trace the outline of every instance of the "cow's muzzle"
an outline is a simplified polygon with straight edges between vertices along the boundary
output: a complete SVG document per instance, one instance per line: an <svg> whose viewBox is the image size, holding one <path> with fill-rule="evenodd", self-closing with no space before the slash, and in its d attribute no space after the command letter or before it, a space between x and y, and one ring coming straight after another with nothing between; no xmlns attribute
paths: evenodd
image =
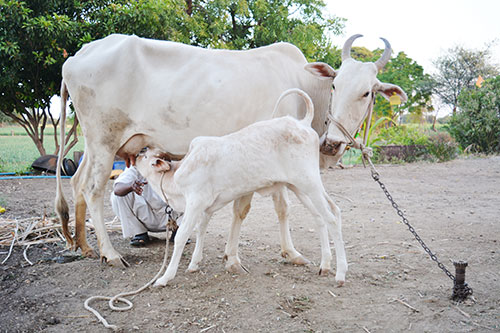
<svg viewBox="0 0 500 333"><path fill-rule="evenodd" d="M340 153L345 147L346 142L339 141L335 140L335 141L327 139L324 140L320 146L320 152L325 155L334 156Z"/></svg>

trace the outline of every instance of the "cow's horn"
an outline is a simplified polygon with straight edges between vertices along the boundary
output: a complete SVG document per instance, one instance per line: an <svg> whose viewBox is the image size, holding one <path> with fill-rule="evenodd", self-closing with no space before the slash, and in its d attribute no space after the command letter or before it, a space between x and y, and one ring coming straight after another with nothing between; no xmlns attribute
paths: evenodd
<svg viewBox="0 0 500 333"><path fill-rule="evenodd" d="M345 43L343 47L342 54L342 61L343 61L352 57L350 55L352 45L355 39L364 36L360 34L356 34L356 35L351 36Z"/></svg>
<svg viewBox="0 0 500 333"><path fill-rule="evenodd" d="M376 66L378 70L380 70L387 64L391 57L391 54L392 52L390 43L384 38L381 37L380 39L382 39L385 45L385 49L382 55L375 63Z"/></svg>

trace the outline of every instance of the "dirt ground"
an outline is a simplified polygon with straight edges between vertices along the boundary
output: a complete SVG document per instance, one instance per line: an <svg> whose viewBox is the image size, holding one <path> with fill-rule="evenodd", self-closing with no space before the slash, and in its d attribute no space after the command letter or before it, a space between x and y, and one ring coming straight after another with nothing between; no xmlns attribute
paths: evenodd
<svg viewBox="0 0 500 333"><path fill-rule="evenodd" d="M93 303L110 323L118 325L123 331L164 332L335 332L500 332L500 220L500 157L471 158L436 164L377 165L383 181L418 233L448 269L454 272L452 260L468 260L466 279L474 291L473 297L461 304L451 301L452 282L427 255L400 219L379 187L371 178L369 170L359 166L345 170L331 169L323 173L324 185L342 210L344 238L349 266L345 286L337 288L333 274L326 277L319 276L320 245L312 218L293 195L290 216L293 238L297 249L313 262L307 266L289 265L280 255L278 227L271 198L256 195L249 215L242 228L239 256L249 273L239 276L226 273L222 259L231 217L231 205L216 213L209 226L201 272L185 273L195 244L187 245L176 277L166 288L147 290L133 299L134 308L126 312L112 312L104 302ZM77 254L65 251L63 243L29 248L28 258L36 264L31 267L22 257L23 248L15 248L14 253L0 268L0 332L104 332L108 331L82 305L92 295L113 295L140 287L155 275L163 260L164 240L159 240L145 248L132 248L119 232L112 232L111 238L115 247L131 265L128 269L108 267L95 259L82 258ZM55 191L55 179L34 180L0 180L0 195L9 210L0 218L24 218L51 213ZM110 204L105 202L106 219L113 219ZM64 179L65 194L68 198L71 192L69 181ZM89 234L90 243L96 248L95 234ZM0 262L7 256L1 253Z"/></svg>

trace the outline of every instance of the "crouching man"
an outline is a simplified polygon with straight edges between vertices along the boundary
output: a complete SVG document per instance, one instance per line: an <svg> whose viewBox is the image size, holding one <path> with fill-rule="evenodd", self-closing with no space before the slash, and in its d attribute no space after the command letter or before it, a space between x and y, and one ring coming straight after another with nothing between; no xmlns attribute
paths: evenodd
<svg viewBox="0 0 500 333"><path fill-rule="evenodd" d="M182 219L181 214L172 211L166 202L157 194L153 190L148 184L135 167L129 167L124 170L115 181L111 198L112 209L121 222L123 238L131 238L130 243L131 246L140 247L147 245L150 241L148 232L164 232L170 217L179 225ZM176 229L169 240L173 242Z"/></svg>

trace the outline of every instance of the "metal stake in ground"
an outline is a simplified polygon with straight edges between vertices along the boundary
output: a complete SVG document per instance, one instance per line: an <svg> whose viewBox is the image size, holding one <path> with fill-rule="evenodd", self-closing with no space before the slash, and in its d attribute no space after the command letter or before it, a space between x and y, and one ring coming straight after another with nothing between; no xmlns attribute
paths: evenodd
<svg viewBox="0 0 500 333"><path fill-rule="evenodd" d="M402 218L402 222L406 225L415 238L420 244L432 260L436 262L438 266L454 283L452 298L454 300L463 301L470 295L473 293L472 288L468 287L465 281L465 267L467 267L467 262L462 262L454 263L456 270L456 277L437 259L437 257L428 247L410 224L404 214L393 199L386 187L380 180L380 175L376 170L369 156L363 152L363 159L368 162L371 169L372 178L377 182L396 211L398 215Z"/></svg>

